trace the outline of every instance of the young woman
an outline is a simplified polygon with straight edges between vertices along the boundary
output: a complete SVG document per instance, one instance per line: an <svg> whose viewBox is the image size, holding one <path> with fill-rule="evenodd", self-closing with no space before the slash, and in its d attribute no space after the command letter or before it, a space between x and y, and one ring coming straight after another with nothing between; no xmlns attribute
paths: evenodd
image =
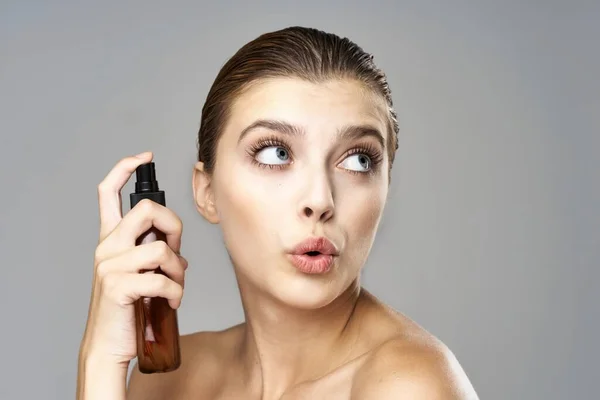
<svg viewBox="0 0 600 400"><path fill-rule="evenodd" d="M386 77L373 63L373 57L347 38L304 27L292 27L262 35L241 48L219 72L203 107L198 140L198 161L194 167L192 183L196 209L210 223L219 224L236 275L246 321L219 332L201 332L181 336L182 365L176 371L160 374L141 374L136 367L126 388L127 368L136 355L133 302L142 296L167 298L174 309L180 304L187 261L179 254L183 222L170 210L156 203L142 201L123 218L120 209L120 191L138 165L152 161L152 152L122 159L98 186L101 232L95 255L95 273L89 316L80 352L78 391L79 399L265 399L380 399L477 399L477 395L456 358L441 341L401 313L391 309L360 286L360 272L369 254L386 202L397 141L398 126ZM167 234L167 241L134 246L135 239L153 225ZM159 265L167 276L137 273L141 270Z"/></svg>

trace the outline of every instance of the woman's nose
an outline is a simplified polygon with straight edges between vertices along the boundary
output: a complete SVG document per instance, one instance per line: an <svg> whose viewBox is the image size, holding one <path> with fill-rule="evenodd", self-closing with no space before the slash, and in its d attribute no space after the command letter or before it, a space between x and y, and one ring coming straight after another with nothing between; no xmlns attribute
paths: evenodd
<svg viewBox="0 0 600 400"><path fill-rule="evenodd" d="M324 222L332 217L334 213L334 203L332 187L328 178L323 176L318 178L312 179L302 192L299 206L299 210L301 218L315 219L315 221Z"/></svg>
<svg viewBox="0 0 600 400"><path fill-rule="evenodd" d="M331 208L324 209L322 208L312 207L306 206L304 209L304 216L308 218L314 217L312 216L315 215L315 219L321 222L324 222L329 219L333 216L333 209Z"/></svg>

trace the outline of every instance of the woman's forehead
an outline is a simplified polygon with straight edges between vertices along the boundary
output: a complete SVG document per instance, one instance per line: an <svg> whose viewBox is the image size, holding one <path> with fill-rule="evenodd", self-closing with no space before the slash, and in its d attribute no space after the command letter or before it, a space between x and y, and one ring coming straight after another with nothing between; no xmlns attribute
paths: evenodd
<svg viewBox="0 0 600 400"><path fill-rule="evenodd" d="M284 120L294 124L304 126L308 128L312 125L325 126L337 126L349 124L362 124L379 125L382 130L385 125L386 111L384 99L365 87L362 83L352 80L333 80L320 83L313 83L295 78L272 78L252 85L233 102L230 115L229 125L239 130L259 119L269 119Z"/></svg>

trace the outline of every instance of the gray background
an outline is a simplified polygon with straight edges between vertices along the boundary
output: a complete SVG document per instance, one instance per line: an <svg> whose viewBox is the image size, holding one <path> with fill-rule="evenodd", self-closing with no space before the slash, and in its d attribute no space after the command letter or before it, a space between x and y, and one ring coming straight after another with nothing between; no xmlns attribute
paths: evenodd
<svg viewBox="0 0 600 400"><path fill-rule="evenodd" d="M370 52L388 75L401 125L400 146L394 168L390 200L364 276L364 285L385 301L411 317L442 339L455 353L483 399L597 399L600 324L598 298L599 225L600 72L600 7L589 2L464 2L264 2L251 5L245 2L85 1L3 1L0 6L0 253L2 257L0 399L65 399L74 397L78 349L86 320L98 226L96 186L119 158L146 150L154 150L159 183L166 192L167 203L185 222L182 252L191 261L180 319L181 333L224 328L243 319L235 282L217 228L204 222L194 208L191 192L191 173L195 157L195 137L205 96L220 67L239 47L259 34L291 25L306 25L349 37ZM128 211L133 178L125 188L124 211Z"/></svg>

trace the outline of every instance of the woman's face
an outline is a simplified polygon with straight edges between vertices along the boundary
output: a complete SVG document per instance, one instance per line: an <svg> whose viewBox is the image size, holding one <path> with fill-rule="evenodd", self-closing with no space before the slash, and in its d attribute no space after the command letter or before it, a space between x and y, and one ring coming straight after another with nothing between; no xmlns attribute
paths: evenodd
<svg viewBox="0 0 600 400"><path fill-rule="evenodd" d="M276 78L256 84L238 98L232 106L232 111L217 148L216 164L209 188L215 209L214 221L221 225L225 242L238 276L244 286L265 292L292 306L306 309L322 307L335 299L357 278L371 248L384 207L388 190L388 166L386 120L386 107L383 99L367 90L358 82L349 80L315 84L297 79ZM311 237L327 237L339 252L327 272L307 273L295 267L289 254L297 244ZM345 130L353 125L357 129Z"/></svg>

